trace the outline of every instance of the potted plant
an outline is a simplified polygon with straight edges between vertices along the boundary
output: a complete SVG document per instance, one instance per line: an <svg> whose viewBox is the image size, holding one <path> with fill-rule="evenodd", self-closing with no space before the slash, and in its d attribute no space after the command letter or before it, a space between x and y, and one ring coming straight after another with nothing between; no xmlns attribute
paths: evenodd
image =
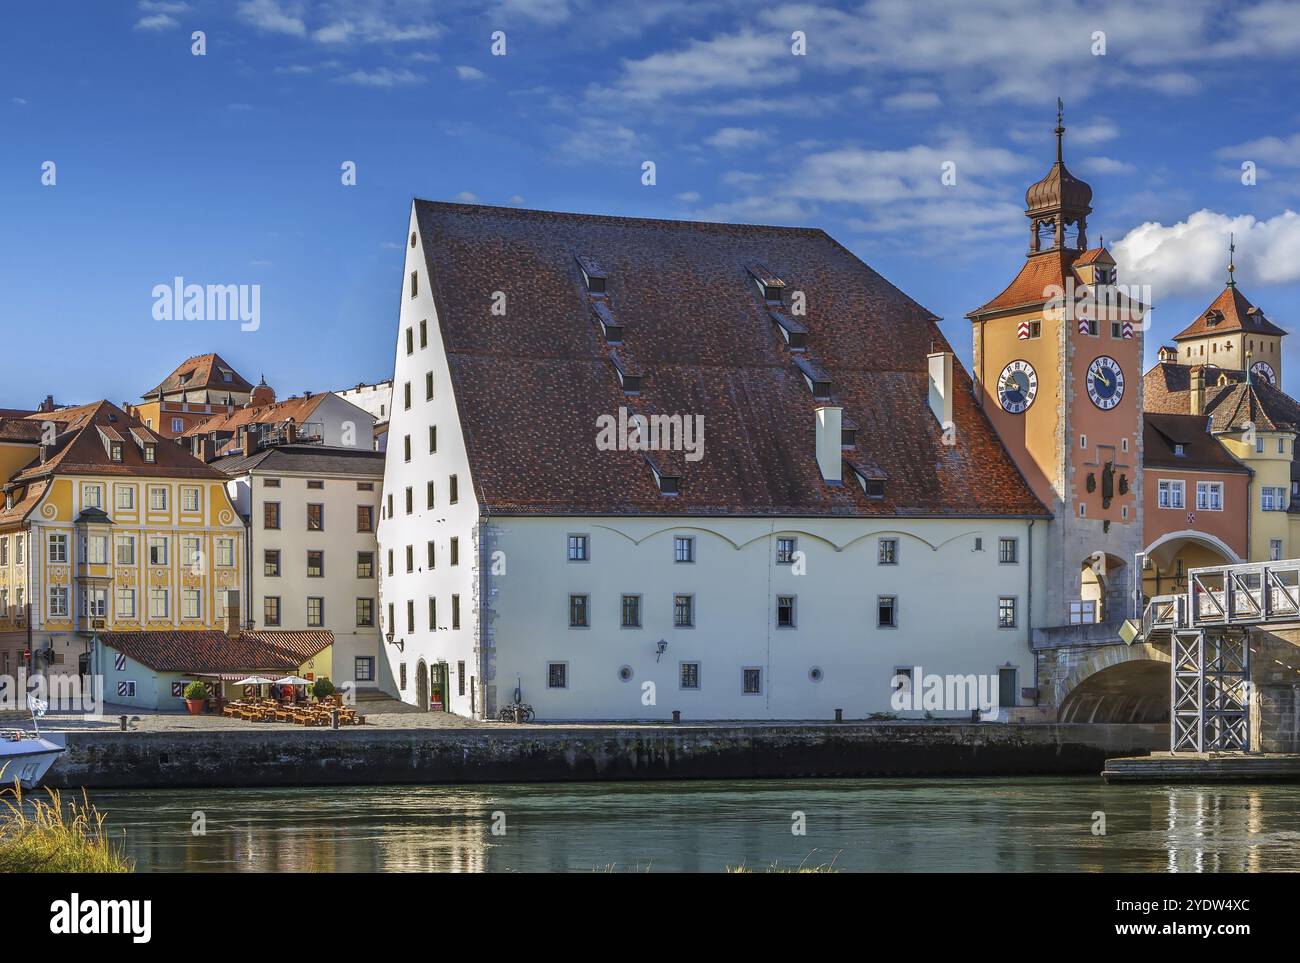
<svg viewBox="0 0 1300 963"><path fill-rule="evenodd" d="M309 688L309 694L322 702L337 691L335 687L327 677L321 677L314 682Z"/></svg>
<svg viewBox="0 0 1300 963"><path fill-rule="evenodd" d="M203 683L195 681L188 684L183 691L183 697L190 715L201 715L205 709L208 693Z"/></svg>

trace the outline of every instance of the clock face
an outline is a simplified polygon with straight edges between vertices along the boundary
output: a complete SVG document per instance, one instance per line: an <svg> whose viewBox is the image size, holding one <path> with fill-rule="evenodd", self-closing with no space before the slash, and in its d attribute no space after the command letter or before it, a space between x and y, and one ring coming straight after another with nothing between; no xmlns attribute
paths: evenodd
<svg viewBox="0 0 1300 963"><path fill-rule="evenodd" d="M1276 376L1274 371L1270 365L1266 362L1261 361L1253 364L1250 369L1253 376L1266 379L1270 385L1276 386Z"/></svg>
<svg viewBox="0 0 1300 963"><path fill-rule="evenodd" d="M1094 404L1102 410L1111 410L1119 404L1124 392L1124 377L1120 364L1113 358L1106 356L1098 356L1090 365L1086 378L1088 394Z"/></svg>
<svg viewBox="0 0 1300 963"><path fill-rule="evenodd" d="M998 379L997 395L1001 407L1010 414L1022 414L1034 401L1038 388L1038 380L1035 370L1027 361L1015 360L1006 365Z"/></svg>

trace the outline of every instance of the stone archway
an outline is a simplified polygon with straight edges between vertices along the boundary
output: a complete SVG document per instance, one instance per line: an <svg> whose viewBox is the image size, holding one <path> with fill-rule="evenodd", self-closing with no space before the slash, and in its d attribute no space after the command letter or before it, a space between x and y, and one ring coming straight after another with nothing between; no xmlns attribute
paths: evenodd
<svg viewBox="0 0 1300 963"><path fill-rule="evenodd" d="M1076 665L1057 686L1058 721L1078 723L1156 723L1168 721L1170 711L1171 673L1169 653L1151 644L1132 645L1116 644L1104 646Z"/></svg>
<svg viewBox="0 0 1300 963"><path fill-rule="evenodd" d="M1096 552L1084 559L1081 564L1079 597L1085 606L1091 605L1090 614L1071 612L1071 621L1094 622L1107 622L1125 618L1131 613L1131 587L1128 583L1130 568L1122 558L1103 552Z"/></svg>
<svg viewBox="0 0 1300 963"><path fill-rule="evenodd" d="M1187 590L1187 572L1197 567L1240 563L1242 560L1230 546L1212 534L1193 530L1184 530L1166 533L1153 541L1144 551L1145 558L1142 574L1143 595L1148 599L1165 595L1177 594Z"/></svg>

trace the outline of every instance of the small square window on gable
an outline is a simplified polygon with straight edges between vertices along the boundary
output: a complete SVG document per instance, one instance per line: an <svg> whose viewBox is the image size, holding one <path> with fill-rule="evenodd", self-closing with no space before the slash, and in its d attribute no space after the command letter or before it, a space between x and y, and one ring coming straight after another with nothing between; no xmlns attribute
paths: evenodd
<svg viewBox="0 0 1300 963"><path fill-rule="evenodd" d="M832 382L830 374L816 362L804 356L799 356L794 359L795 364L803 376L809 387L815 400L830 400L832 393Z"/></svg>
<svg viewBox="0 0 1300 963"><path fill-rule="evenodd" d="M765 302L773 304L780 304L783 300L783 291L786 283L761 263L753 262L747 266L747 270L756 283Z"/></svg>
<svg viewBox="0 0 1300 963"><path fill-rule="evenodd" d="M607 273L597 258L588 254L577 254L576 259L582 273L585 286L590 294L602 296L606 294L607 286Z"/></svg>

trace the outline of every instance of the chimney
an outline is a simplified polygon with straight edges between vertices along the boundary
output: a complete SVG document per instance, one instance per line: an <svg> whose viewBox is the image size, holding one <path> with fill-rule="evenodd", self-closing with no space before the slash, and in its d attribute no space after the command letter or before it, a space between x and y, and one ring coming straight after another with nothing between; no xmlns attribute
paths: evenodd
<svg viewBox="0 0 1300 963"><path fill-rule="evenodd" d="M55 410L54 400L53 395L47 395L38 407L38 411L47 413Z"/></svg>
<svg viewBox="0 0 1300 963"><path fill-rule="evenodd" d="M225 617L225 630L228 638L234 639L239 636L241 629L241 623L240 596L238 590L228 590Z"/></svg>
<svg viewBox="0 0 1300 963"><path fill-rule="evenodd" d="M945 427L953 421L953 402L954 380L953 373L954 357L952 352L937 352L928 355L928 402L931 410L941 426Z"/></svg>
<svg viewBox="0 0 1300 963"><path fill-rule="evenodd" d="M245 427L243 442L243 453L246 457L256 453L258 442L258 433L254 425L251 424Z"/></svg>
<svg viewBox="0 0 1300 963"><path fill-rule="evenodd" d="M823 478L827 483L838 484L842 482L842 465L843 461L842 442L842 406L823 406L816 408L816 458Z"/></svg>
<svg viewBox="0 0 1300 963"><path fill-rule="evenodd" d="M297 435L296 424L291 419L285 423L284 439L286 444L294 444L297 439Z"/></svg>
<svg viewBox="0 0 1300 963"><path fill-rule="evenodd" d="M1205 375L1203 366L1196 366L1191 373L1191 386L1189 403L1190 409L1189 414L1200 415L1204 413L1205 395Z"/></svg>

